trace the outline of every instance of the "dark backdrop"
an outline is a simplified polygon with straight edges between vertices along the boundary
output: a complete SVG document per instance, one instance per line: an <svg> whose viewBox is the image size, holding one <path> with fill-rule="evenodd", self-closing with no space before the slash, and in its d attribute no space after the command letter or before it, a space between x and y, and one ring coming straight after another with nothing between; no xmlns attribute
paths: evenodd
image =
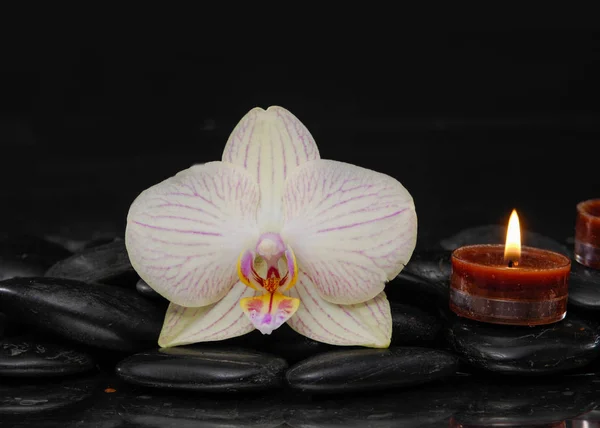
<svg viewBox="0 0 600 428"><path fill-rule="evenodd" d="M600 32L589 29L546 28L537 30L441 32L417 36L384 53L356 50L350 55L324 54L288 56L285 61L247 61L237 52L215 57L194 40L147 39L145 43L130 44L124 41L74 37L57 45L42 40L27 48L5 46L0 78L0 143L4 153L0 177L2 233L18 231L85 239L105 234L123 234L128 205L141 190L195 163L218 159L233 125L252 107L278 104L290 110L304 122L318 142L322 157L354 163L392 175L401 181L414 196L419 218L420 243L424 245L469 226L493 223L505 224L512 208L518 208L524 227L562 240L572 234L576 202L600 195L599 155L600 107Z"/></svg>

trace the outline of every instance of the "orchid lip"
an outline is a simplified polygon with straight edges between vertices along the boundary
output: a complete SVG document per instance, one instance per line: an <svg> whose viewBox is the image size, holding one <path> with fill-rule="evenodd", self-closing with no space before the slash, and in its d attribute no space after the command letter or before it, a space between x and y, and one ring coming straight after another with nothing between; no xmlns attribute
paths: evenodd
<svg viewBox="0 0 600 428"><path fill-rule="evenodd" d="M299 299L284 296L280 291L288 290L294 286L297 280L297 264L295 256L291 248L285 244L279 234L273 233L265 233L259 237L255 250L245 250L238 259L238 275L242 283L255 290L264 292L262 296L241 299L240 304L244 312L256 328L264 334L269 334L284 323L296 312L300 303Z"/></svg>

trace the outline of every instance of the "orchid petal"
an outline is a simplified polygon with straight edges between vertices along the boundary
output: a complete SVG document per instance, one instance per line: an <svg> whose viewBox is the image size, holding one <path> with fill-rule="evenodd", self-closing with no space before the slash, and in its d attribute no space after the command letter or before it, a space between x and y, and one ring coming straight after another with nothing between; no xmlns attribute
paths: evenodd
<svg viewBox="0 0 600 428"><path fill-rule="evenodd" d="M277 329L293 315L297 310L300 303L300 299L285 296L280 293L276 292L274 293L267 293L257 297L249 297L241 299L240 304L242 309L248 318L259 331L264 334L271 334L273 330Z"/></svg>
<svg viewBox="0 0 600 428"><path fill-rule="evenodd" d="M300 272L299 280L296 286L287 293L292 297L299 298L301 303L297 311L288 322L289 326L297 332L314 340L334 345L345 346L361 346L379 348L386 348L390 345L392 330L392 322L390 306L384 292L380 293L373 299L359 304L349 305L341 305L333 304L321 298L311 280L304 272Z"/></svg>
<svg viewBox="0 0 600 428"><path fill-rule="evenodd" d="M318 149L309 131L293 114L281 107L271 106L266 110L255 108L249 111L235 127L228 140L222 156L223 161L242 166L255 178L260 188L260 206L259 215L261 230L276 230L281 224L281 215L282 193L285 180L294 169L305 162L320 158Z"/></svg>
<svg viewBox="0 0 600 428"><path fill-rule="evenodd" d="M195 307L211 304L222 298L238 280L236 263L241 250L254 246L258 235L256 216L259 198L259 189L253 178L242 168L222 162L211 162L192 167L142 192L133 203L128 214L126 233L126 244L130 260L137 273L156 291L171 302L186 307Z"/></svg>
<svg viewBox="0 0 600 428"><path fill-rule="evenodd" d="M219 302L207 306L196 308L184 307L171 303L167 311L159 340L159 347L171 347L200 342L218 341L246 334L254 329L253 325L243 312L240 306L240 299L247 297L253 297L257 292L240 282L233 286L229 293Z"/></svg>
<svg viewBox="0 0 600 428"><path fill-rule="evenodd" d="M284 197L284 214L285 224L281 233L284 240L294 249L299 265L314 281L321 297L333 303L344 304L359 303L373 298L383 291L385 282L395 277L409 260L416 245L417 223L413 199L407 190L396 180L390 176L345 163L327 160L317 160L306 164L297 170L286 182Z"/></svg>

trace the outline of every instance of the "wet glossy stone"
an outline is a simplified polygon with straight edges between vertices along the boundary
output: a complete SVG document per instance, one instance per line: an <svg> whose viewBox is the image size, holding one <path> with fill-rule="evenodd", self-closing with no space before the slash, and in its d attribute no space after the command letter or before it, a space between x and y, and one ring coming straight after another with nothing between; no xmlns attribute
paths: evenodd
<svg viewBox="0 0 600 428"><path fill-rule="evenodd" d="M446 309L448 305L449 293L449 285L444 282L434 281L403 271L395 278L387 283L384 290L389 300L395 302L415 305L422 309L426 309L436 307Z"/></svg>
<svg viewBox="0 0 600 428"><path fill-rule="evenodd" d="M132 285L136 283L139 277L131 265L126 249L124 240L117 239L112 242L84 249L68 258L60 261L48 269L44 276L59 278L64 278L88 282L92 282L107 283L117 285Z"/></svg>
<svg viewBox="0 0 600 428"><path fill-rule="evenodd" d="M19 377L50 377L77 374L92 370L96 364L90 355L61 345L49 343L33 338L6 338L0 341L0 376Z"/></svg>
<svg viewBox="0 0 600 428"><path fill-rule="evenodd" d="M139 279L136 284L136 289L139 293L145 297L155 300L165 300L162 296L152 289L143 279Z"/></svg>
<svg viewBox="0 0 600 428"><path fill-rule="evenodd" d="M256 346L251 346L255 349L262 349L271 354L279 356L285 359L288 363L293 364L318 354L335 350L340 348L335 346L313 340L294 331L286 324L284 324L268 336L262 336L265 338L257 338L260 344Z"/></svg>
<svg viewBox="0 0 600 428"><path fill-rule="evenodd" d="M451 251L462 246L480 244L504 244L506 240L507 225L484 225L463 230L441 241L440 245L443 249ZM535 232L528 231L521 229L522 245L545 249L560 253L570 257L571 253L566 246L555 240Z"/></svg>
<svg viewBox="0 0 600 428"><path fill-rule="evenodd" d="M283 386L283 375L288 366L286 361L276 356L249 350L203 346L183 346L143 352L129 357L117 365L116 372L123 380L134 384L159 388L211 392L261 391Z"/></svg>
<svg viewBox="0 0 600 428"><path fill-rule="evenodd" d="M528 327L495 325L474 322L456 317L447 329L446 334L449 343L465 362L477 368L498 373L536 375L564 372L585 366L593 361L600 353L600 332L588 322L569 313L566 319L558 323L545 326Z"/></svg>
<svg viewBox="0 0 600 428"><path fill-rule="evenodd" d="M392 345L417 346L431 346L435 344L441 332L441 322L439 318L414 306L392 302L391 307L393 328L392 339ZM340 350L339 346L330 345L310 339L292 330L288 325L284 324L270 335L256 338L255 344L249 343L245 345L257 349L263 349L270 353L283 357L287 361L292 364L321 353ZM344 349L365 349L362 347L344 347Z"/></svg>
<svg viewBox="0 0 600 428"><path fill-rule="evenodd" d="M455 374L458 366L458 358L450 353L440 350L414 347L392 347L387 349L363 349L332 351L309 358L296 364L287 371L286 378L292 388L318 393L365 391L382 390L420 384L443 378Z"/></svg>
<svg viewBox="0 0 600 428"><path fill-rule="evenodd" d="M568 300L569 304L582 308L590 310L600 310L600 271L586 267L572 260L570 277L569 278L569 296Z"/></svg>
<svg viewBox="0 0 600 428"><path fill-rule="evenodd" d="M401 277L406 274L411 274L435 282L449 282L452 271L451 260L450 262L451 251L445 250L426 250L413 253L408 263L398 276Z"/></svg>
<svg viewBox="0 0 600 428"><path fill-rule="evenodd" d="M141 296L134 290L102 284L90 284L79 281L57 278L37 277L39 278L15 278L0 282L0 310L6 314L9 322L23 323L44 331L48 331L71 340L95 347L123 351L134 351L156 346L164 315L164 308Z"/></svg>
<svg viewBox="0 0 600 428"><path fill-rule="evenodd" d="M560 422L574 418L595 408L600 390L598 377L586 375L576 376L555 376L544 378L523 378L519 380L513 378L506 380L501 378L483 379L476 379L459 387L471 391L471 399L462 406L454 415L454 421L465 426L488 427L529 427L534 428L552 426L547 424ZM578 425L553 425L559 427Z"/></svg>
<svg viewBox="0 0 600 428"><path fill-rule="evenodd" d="M0 338L2 338L4 334L6 321L6 315L5 315L2 313L0 313Z"/></svg>
<svg viewBox="0 0 600 428"><path fill-rule="evenodd" d="M16 421L23 422L22 418L44 412L48 412L74 405L90 397L99 382L99 378L95 376L80 378L71 378L60 381L37 382L33 381L26 382L22 379L9 380L4 377L0 383L0 416L0 425L5 422L11 423L11 417L16 417L15 424L5 426L18 426ZM40 423L32 426L45 426Z"/></svg>
<svg viewBox="0 0 600 428"><path fill-rule="evenodd" d="M59 245L34 236L26 236L0 235L0 280L16 277L41 276L51 265L64 258L69 257L72 253Z"/></svg>
<svg viewBox="0 0 600 428"><path fill-rule="evenodd" d="M392 338L392 345L405 346L427 346L435 343L441 331L442 326L439 318L414 306L398 303L392 303L391 306L393 327Z"/></svg>

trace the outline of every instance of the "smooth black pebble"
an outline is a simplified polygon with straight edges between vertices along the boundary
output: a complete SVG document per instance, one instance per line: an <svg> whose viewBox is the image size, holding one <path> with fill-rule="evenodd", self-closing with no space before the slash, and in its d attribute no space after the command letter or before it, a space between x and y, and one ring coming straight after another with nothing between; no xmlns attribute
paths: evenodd
<svg viewBox="0 0 600 428"><path fill-rule="evenodd" d="M123 380L134 384L160 388L209 392L258 391L283 386L283 374L289 365L284 359L264 353L234 348L226 349L198 346L181 346L183 347L166 348L138 353L127 358L117 365L116 372Z"/></svg>
<svg viewBox="0 0 600 428"><path fill-rule="evenodd" d="M392 323L393 329L391 343L393 345L430 346L434 345L441 331L441 322L438 317L411 305L391 303ZM285 323L270 335L263 336L264 340L258 340L256 346L249 345L254 349L264 349L268 352L282 357L287 361L292 364L321 353L338 350L340 347L313 340L294 331ZM365 349L364 347L346 347L343 349Z"/></svg>
<svg viewBox="0 0 600 428"><path fill-rule="evenodd" d="M262 340L260 345L265 351L283 358L287 361L292 364L318 354L334 350L340 348L335 346L313 340L296 332L286 324L284 324ZM255 350L260 348L253 347Z"/></svg>
<svg viewBox="0 0 600 428"><path fill-rule="evenodd" d="M125 245L125 241L121 239L117 239L110 243L87 248L65 259L58 262L48 269L44 276L59 278L64 278L88 282L92 282L107 283L117 285L133 285L138 281L139 277L131 265Z"/></svg>
<svg viewBox="0 0 600 428"><path fill-rule="evenodd" d="M391 345L416 346L427 346L435 343L442 329L442 325L439 318L431 314L411 305L396 303L391 303L392 321L393 327Z"/></svg>
<svg viewBox="0 0 600 428"><path fill-rule="evenodd" d="M429 281L446 283L450 281L452 271L451 258L451 251L445 250L426 250L413 253L410 260L398 276L401 277L406 274L410 274L427 279Z"/></svg>
<svg viewBox="0 0 600 428"><path fill-rule="evenodd" d="M15 277L22 277L41 276L51 266L58 261L70 256L72 253L61 246L50 242L38 237L26 235L0 235L0 280L3 280Z"/></svg>
<svg viewBox="0 0 600 428"><path fill-rule="evenodd" d="M572 260L571 271L569 279L569 295L568 300L569 304L588 310L600 310L600 270L592 269L582 265Z"/></svg>
<svg viewBox="0 0 600 428"><path fill-rule="evenodd" d="M165 300L165 299L147 284L144 280L140 278L137 282L136 285L136 290L142 295L148 298L155 300Z"/></svg>
<svg viewBox="0 0 600 428"><path fill-rule="evenodd" d="M506 238L507 225L485 225L476 227L465 229L439 242L443 249L451 251L466 245L487 244L505 244ZM545 249L560 253L570 257L571 253L566 246L555 240L535 232L528 231L521 229L521 239L522 245L527 246Z"/></svg>
<svg viewBox="0 0 600 428"><path fill-rule="evenodd" d="M588 322L569 313L565 319L557 323L544 326L527 327L484 324L456 317L446 330L448 342L464 361L479 369L506 374L538 375L563 372L582 367L592 362L600 353L600 332Z"/></svg>
<svg viewBox="0 0 600 428"><path fill-rule="evenodd" d="M450 376L455 374L458 366L458 358L450 353L440 350L415 347L391 347L387 349L361 349L334 351L314 356L298 363L289 369L286 374L287 381L292 388L318 393L336 393L375 390L382 390L424 383Z"/></svg>
<svg viewBox="0 0 600 428"><path fill-rule="evenodd" d="M0 341L0 376L19 377L50 377L77 374L92 370L96 364L90 355L61 345L49 343L32 338L6 338Z"/></svg>
<svg viewBox="0 0 600 428"><path fill-rule="evenodd" d="M39 277L37 278L15 278L0 282L0 310L6 314L9 322L18 322L51 332L71 340L96 347L126 352L147 349L156 345L164 317L164 308L141 296L134 290L103 284L90 284L79 281L57 278Z"/></svg>

